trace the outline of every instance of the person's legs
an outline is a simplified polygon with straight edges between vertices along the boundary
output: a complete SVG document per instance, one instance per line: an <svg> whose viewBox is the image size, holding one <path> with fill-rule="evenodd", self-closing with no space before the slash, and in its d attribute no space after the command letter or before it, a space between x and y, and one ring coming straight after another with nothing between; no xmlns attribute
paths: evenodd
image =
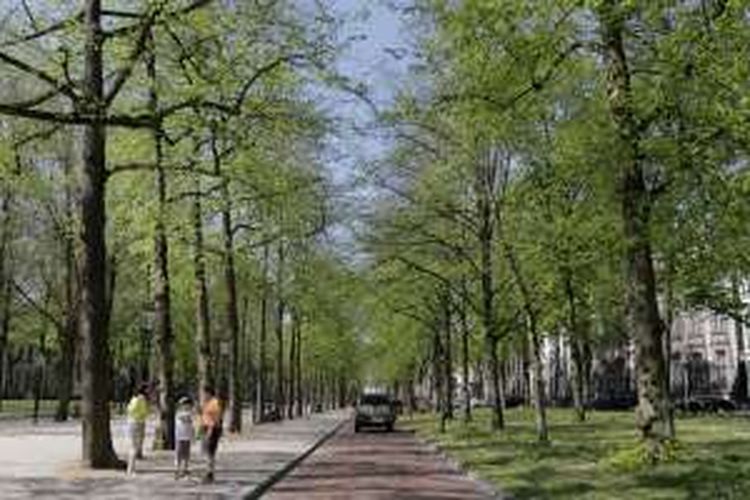
<svg viewBox="0 0 750 500"><path fill-rule="evenodd" d="M143 445L145 437L145 422L140 422L136 424L136 455L135 455L137 459L143 459Z"/></svg>
<svg viewBox="0 0 750 500"><path fill-rule="evenodd" d="M215 457L219 439L221 434L221 429L217 428L213 428L208 431L205 444L205 450L208 461L208 470L205 479L207 482L213 481L215 469Z"/></svg>
<svg viewBox="0 0 750 500"><path fill-rule="evenodd" d="M142 446L143 435L139 426L135 424L130 424L128 427L130 446L128 457L127 474L132 476L135 472L135 465L139 447Z"/></svg>
<svg viewBox="0 0 750 500"><path fill-rule="evenodd" d="M184 441L184 452L183 459L184 471L185 475L189 475L189 470L191 441Z"/></svg>
<svg viewBox="0 0 750 500"><path fill-rule="evenodd" d="M188 467L190 448L190 441L181 440L177 442L175 450L175 472L176 478L183 474L188 474Z"/></svg>

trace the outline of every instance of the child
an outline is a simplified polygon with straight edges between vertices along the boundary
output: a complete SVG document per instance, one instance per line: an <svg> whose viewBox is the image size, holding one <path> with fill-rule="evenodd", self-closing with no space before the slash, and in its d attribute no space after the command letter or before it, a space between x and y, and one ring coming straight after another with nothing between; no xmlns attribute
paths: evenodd
<svg viewBox="0 0 750 500"><path fill-rule="evenodd" d="M182 397L178 402L178 407L175 417L175 439L176 437L175 456L175 478L189 474L189 466L191 442L194 436L193 417L193 410L192 401L187 397Z"/></svg>

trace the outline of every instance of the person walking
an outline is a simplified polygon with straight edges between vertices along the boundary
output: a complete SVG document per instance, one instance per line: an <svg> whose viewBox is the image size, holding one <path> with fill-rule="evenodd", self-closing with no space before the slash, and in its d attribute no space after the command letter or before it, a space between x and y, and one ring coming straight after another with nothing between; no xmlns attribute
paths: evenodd
<svg viewBox="0 0 750 500"><path fill-rule="evenodd" d="M147 397L148 391L148 384L142 384L138 389L137 393L132 397L127 407L127 428L130 447L128 459L127 472L128 475L135 475L135 460L143 457L142 451L145 434L146 421L149 414L149 406Z"/></svg>
<svg viewBox="0 0 750 500"><path fill-rule="evenodd" d="M175 436L176 440L175 455L175 479L189 474L189 468L191 444L194 434L193 417L194 419L192 400L188 397L182 397L178 402L178 408L175 417Z"/></svg>
<svg viewBox="0 0 750 500"><path fill-rule="evenodd" d="M204 390L206 397L201 414L201 419L203 439L203 450L208 460L208 469L204 477L203 482L208 483L213 482L215 469L215 458L218 445L222 432L222 422L223 406L212 387L206 387Z"/></svg>

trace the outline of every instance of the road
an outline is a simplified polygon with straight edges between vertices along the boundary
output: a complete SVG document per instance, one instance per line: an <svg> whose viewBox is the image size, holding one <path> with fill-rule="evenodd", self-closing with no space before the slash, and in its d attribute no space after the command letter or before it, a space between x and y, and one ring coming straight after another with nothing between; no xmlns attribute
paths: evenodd
<svg viewBox="0 0 750 500"><path fill-rule="evenodd" d="M487 486L471 479L441 457L437 452L418 440L413 433L398 428L392 433L377 431L354 433L353 425L349 424L303 462L289 475L274 486L264 498L275 500L310 499L355 499L359 500L382 499L460 499L465 500L498 498Z"/></svg>

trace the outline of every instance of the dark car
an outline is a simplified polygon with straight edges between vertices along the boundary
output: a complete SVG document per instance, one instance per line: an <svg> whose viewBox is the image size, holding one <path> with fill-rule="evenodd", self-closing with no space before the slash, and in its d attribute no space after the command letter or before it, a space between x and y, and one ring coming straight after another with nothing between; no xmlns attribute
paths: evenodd
<svg viewBox="0 0 750 500"><path fill-rule="evenodd" d="M392 431L396 420L396 415L395 406L392 399L386 394L364 394L359 399L356 406L355 423L355 432L359 432L363 427L380 427L385 428L388 432Z"/></svg>

